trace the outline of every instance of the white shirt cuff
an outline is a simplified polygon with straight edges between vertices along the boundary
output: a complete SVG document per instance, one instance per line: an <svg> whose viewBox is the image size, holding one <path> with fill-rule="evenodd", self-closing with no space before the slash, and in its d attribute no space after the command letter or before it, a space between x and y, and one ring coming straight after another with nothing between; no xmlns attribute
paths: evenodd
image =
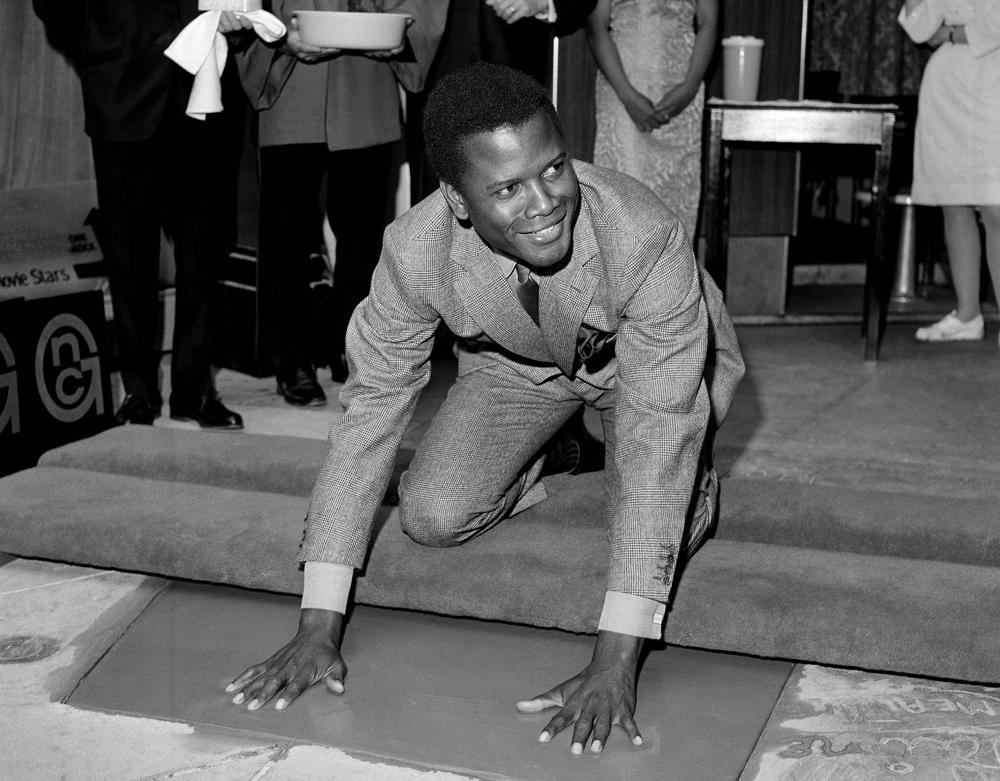
<svg viewBox="0 0 1000 781"><path fill-rule="evenodd" d="M345 614L354 575L353 567L330 562L308 561L304 567L304 579L301 609L319 609L330 610Z"/></svg>
<svg viewBox="0 0 1000 781"><path fill-rule="evenodd" d="M659 640L662 634L662 626L667 605L659 601L615 591L607 591L598 629L623 634Z"/></svg>

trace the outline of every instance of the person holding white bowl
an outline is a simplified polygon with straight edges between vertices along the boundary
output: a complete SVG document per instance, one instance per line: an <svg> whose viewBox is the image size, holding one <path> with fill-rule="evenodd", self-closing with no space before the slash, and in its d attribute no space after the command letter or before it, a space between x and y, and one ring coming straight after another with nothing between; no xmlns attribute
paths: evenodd
<svg viewBox="0 0 1000 781"><path fill-rule="evenodd" d="M321 244L322 213L324 208L336 241L333 283L332 320L322 335L333 381L345 380L344 336L351 313L368 292L372 273L378 260L383 230L391 217L386 210L394 143L402 137L400 86L410 92L420 91L443 30L447 4L405 0L350 0L344 5L275 0L272 10L288 27L288 34L277 48L256 42L241 58L243 85L258 112L261 177L260 256L264 277L273 279L278 305L274 327L278 391L290 405L325 405L326 397L317 380L308 346L310 342L309 258ZM342 49L309 45L302 38L296 10L364 11L409 14L412 18L402 46L394 50ZM325 204L319 201L325 179Z"/></svg>

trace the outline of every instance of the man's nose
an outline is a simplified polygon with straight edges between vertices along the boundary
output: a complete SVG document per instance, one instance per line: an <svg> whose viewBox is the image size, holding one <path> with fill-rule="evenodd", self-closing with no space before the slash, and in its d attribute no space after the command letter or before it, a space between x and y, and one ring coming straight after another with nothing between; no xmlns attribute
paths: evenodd
<svg viewBox="0 0 1000 781"><path fill-rule="evenodd" d="M556 208L557 200L549 190L545 182L537 182L530 185L529 190L529 201L525 213L525 217L532 218L549 214Z"/></svg>

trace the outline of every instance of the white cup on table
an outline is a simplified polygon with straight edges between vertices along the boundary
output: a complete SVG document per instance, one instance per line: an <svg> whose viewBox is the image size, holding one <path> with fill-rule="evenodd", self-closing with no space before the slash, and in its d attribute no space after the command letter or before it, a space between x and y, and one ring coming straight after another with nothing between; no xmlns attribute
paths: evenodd
<svg viewBox="0 0 1000 781"><path fill-rule="evenodd" d="M723 53L723 96L724 100L743 101L756 101L758 96L762 55L764 44L763 39L750 36L730 36L722 39Z"/></svg>

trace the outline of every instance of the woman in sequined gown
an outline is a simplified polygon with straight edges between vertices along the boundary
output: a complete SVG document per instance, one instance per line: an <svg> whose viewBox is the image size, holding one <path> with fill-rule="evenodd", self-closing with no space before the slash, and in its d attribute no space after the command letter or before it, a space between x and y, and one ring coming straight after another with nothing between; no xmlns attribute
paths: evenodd
<svg viewBox="0 0 1000 781"><path fill-rule="evenodd" d="M701 146L704 91L703 80L715 49L718 32L718 0L600 0L588 21L588 39L599 69L596 88L596 130L594 163L625 172L645 183L678 215L693 243L701 189Z"/></svg>

